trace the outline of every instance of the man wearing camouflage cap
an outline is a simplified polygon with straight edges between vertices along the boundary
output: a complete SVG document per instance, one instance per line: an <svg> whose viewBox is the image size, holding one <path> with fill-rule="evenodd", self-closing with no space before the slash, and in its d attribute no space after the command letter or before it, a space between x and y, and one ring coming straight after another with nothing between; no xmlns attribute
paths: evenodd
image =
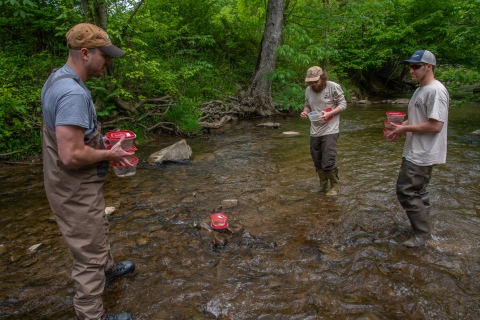
<svg viewBox="0 0 480 320"><path fill-rule="evenodd" d="M58 226L73 258L72 276L76 290L73 302L77 319L82 320L90 319L127 320L132 316L126 312L114 315L105 313L101 296L106 285L114 279L134 271L135 267L134 262L126 261L115 264L112 257L108 240L108 222L105 215L105 202L103 194L103 187L110 160L122 166L131 166L125 156L133 154L123 150L119 142L110 149L106 151L100 131L100 124L97 120L93 101L85 83L89 78L102 76L113 58L120 57L125 53L112 44L106 32L97 26L85 22L73 27L66 35L69 52L66 64L61 68L54 70L44 85L41 94L43 121L42 134L42 146L45 188L48 200Z"/></svg>

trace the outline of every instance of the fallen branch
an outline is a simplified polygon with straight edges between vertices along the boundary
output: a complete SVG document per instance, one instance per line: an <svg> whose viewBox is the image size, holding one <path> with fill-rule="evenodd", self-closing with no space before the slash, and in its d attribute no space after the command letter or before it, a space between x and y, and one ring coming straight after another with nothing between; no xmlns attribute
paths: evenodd
<svg viewBox="0 0 480 320"><path fill-rule="evenodd" d="M160 122L149 128L141 124L140 125L148 132L158 128L160 128L164 129L168 131L175 131L175 129L163 126L167 124L172 125L176 127L177 126L173 123L169 122Z"/></svg>
<svg viewBox="0 0 480 320"><path fill-rule="evenodd" d="M199 123L203 128L210 129L217 129L224 125L227 122L231 120L231 116L227 115L224 115L219 121L211 122L213 123L203 122L199 122Z"/></svg>
<svg viewBox="0 0 480 320"><path fill-rule="evenodd" d="M25 149L26 149L32 146L33 145L28 145L30 146L27 146L23 148L22 149L7 153L1 154L0 153L0 157L7 156L21 152Z"/></svg>

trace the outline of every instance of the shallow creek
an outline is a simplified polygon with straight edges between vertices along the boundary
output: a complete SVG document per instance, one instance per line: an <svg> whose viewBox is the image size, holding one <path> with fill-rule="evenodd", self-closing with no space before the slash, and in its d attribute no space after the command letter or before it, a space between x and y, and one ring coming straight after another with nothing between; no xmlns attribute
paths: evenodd
<svg viewBox="0 0 480 320"><path fill-rule="evenodd" d="M382 131L386 111L406 111L406 106L352 104L341 116L341 132L337 147L341 194L331 198L309 192L318 182L309 154L309 121L294 117L260 119L232 122L210 134L186 139L194 152L190 164L165 166L155 169L140 165L133 177L117 178L111 169L104 190L107 205L117 208L110 218L110 242L115 260L133 259L137 266L135 273L110 284L103 296L105 306L111 314L130 310L136 319L480 319L480 299L480 149L478 141L467 139L464 135L480 128L478 105L452 110L450 114L448 163L435 167L429 189L432 203L431 221L434 239L424 249L405 249L399 243L411 236L410 225L395 196L395 181L400 163L404 137L397 143L384 141ZM0 167L0 319L72 319L74 287L70 277L71 259L50 211L43 186L42 167L36 166ZM211 233L196 227L202 223L210 223L209 215L218 211L226 213L232 233L216 234L226 245L217 246ZM175 137L163 137L138 147L137 155L142 163L150 154L181 140ZM280 129L257 128L257 124L269 121L281 123ZM238 199L238 206L223 209L218 206L226 199ZM299 131L299 136L286 137L284 131ZM27 249L36 244L42 244L34 253Z"/></svg>

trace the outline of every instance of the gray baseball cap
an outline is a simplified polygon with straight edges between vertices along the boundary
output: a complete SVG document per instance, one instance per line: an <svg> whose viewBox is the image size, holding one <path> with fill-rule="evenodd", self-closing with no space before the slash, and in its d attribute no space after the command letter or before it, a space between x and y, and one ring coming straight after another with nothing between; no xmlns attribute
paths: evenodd
<svg viewBox="0 0 480 320"><path fill-rule="evenodd" d="M436 65L436 59L432 52L431 52L427 50L418 50L413 54L409 60L406 60L402 61L402 64L427 63L426 64Z"/></svg>

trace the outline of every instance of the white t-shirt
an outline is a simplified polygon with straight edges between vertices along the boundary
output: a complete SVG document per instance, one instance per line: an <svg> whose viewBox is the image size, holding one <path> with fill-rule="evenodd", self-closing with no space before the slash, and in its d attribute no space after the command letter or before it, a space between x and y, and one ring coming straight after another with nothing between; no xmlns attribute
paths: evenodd
<svg viewBox="0 0 480 320"><path fill-rule="evenodd" d="M403 156L407 160L419 166L429 166L437 164L442 164L446 162L447 148L447 133L448 121L449 93L443 84L436 80L425 86L420 87L416 90L409 103L408 110L408 125L414 125L426 122L430 119L434 119L443 123L443 127L440 133L417 133L407 132L404 147Z"/></svg>
<svg viewBox="0 0 480 320"><path fill-rule="evenodd" d="M327 108L326 104L330 103L334 105L332 109L338 106L344 111L347 107L347 103L342 89L340 85L332 81L328 81L325 89L319 93L314 92L309 85L306 89L305 94L305 107L308 107L312 111L316 111L320 112ZM313 137L317 137L332 134L339 133L340 114L336 114L329 122L311 121L310 134Z"/></svg>

